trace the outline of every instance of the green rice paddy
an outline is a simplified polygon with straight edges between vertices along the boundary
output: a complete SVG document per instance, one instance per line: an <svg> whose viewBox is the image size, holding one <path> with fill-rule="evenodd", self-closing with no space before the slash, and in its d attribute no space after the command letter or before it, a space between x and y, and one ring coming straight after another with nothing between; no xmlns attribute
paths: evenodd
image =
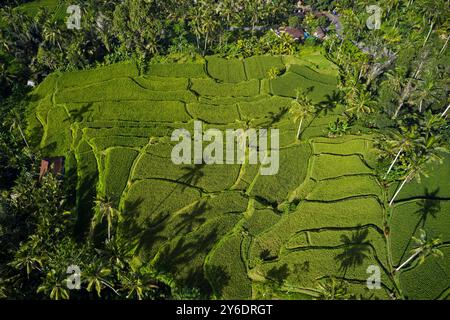
<svg viewBox="0 0 450 320"><path fill-rule="evenodd" d="M140 74L133 63L122 63L93 70L52 74L32 93L28 116L28 135L42 138L35 142L46 156L66 156L68 169L75 172L78 213L78 233L87 234L90 218L90 207L96 195L108 196L123 213L120 235L134 242L142 262L153 265L162 275L173 278L173 285L199 288L203 294L222 299L257 299L271 297L305 297L314 292L318 280L327 277L345 278L357 293L366 294L367 267L371 265L379 265L382 275L382 289L369 292L377 298L387 299L396 286L391 275L390 258L396 266L410 249L410 238L418 224L423 223L436 233L442 234L446 247L450 244L448 166L441 166L439 175L425 179L420 187L407 186L391 214L393 228L388 241L383 232L389 209L385 207L385 193L374 175L376 152L373 146L375 136L353 134L334 139L326 137L326 126L342 112L338 108L323 116L308 120L300 141L296 139L296 125L285 110L301 87L318 104L337 89L337 68L316 52L308 52L299 57L254 57L243 60L227 60L209 56L204 64L152 64L146 74ZM173 143L169 140L174 129L184 128L192 132L194 120L202 120L205 128L280 128L280 172L274 176L260 176L258 165L174 165L170 158ZM400 287L408 298L441 298L450 286L448 273L450 252L445 246L445 259L431 260L422 266L409 269L400 275ZM427 221L413 212L422 210L428 200L437 208ZM269 80L268 70L278 68L281 75ZM420 281L423 291L419 291L415 281Z"/></svg>

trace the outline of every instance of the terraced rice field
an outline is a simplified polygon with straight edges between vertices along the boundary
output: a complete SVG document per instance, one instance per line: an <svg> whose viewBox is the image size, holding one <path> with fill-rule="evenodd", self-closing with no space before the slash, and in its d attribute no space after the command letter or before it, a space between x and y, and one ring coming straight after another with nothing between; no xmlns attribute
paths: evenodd
<svg viewBox="0 0 450 320"><path fill-rule="evenodd" d="M209 56L204 64L163 64L150 66L148 73L141 75L132 63L124 63L89 71L51 74L32 94L28 117L29 121L28 133L46 156L65 156L67 177L75 181L78 213L78 232L85 235L89 225L92 203L96 195L108 196L123 213L120 234L136 244L139 258L173 280L174 285L199 288L204 294L223 299L296 298L314 298L317 280L331 276L348 279L355 292L366 294L367 266L376 265L382 269L382 289L371 292L378 298L387 299L394 286L391 275L389 247L383 231L386 218L385 194L372 172L377 156L373 145L376 135L351 135L334 139L326 137L326 126L343 111L338 108L308 121L300 141L296 139L296 126L286 110L299 88L305 89L316 104L325 101L336 89L337 69L318 53L312 53L299 57L254 57L244 60L226 60ZM192 132L194 119L203 121L204 129L261 128L278 128L280 132L280 171L275 177L259 175L259 165L174 165L170 157L174 143L169 139L174 129L184 128ZM410 236L409 201L396 206L394 214L392 235L393 259L397 264ZM413 280L420 269L402 273L401 284L410 297L434 298L449 287L449 282L424 293L415 291ZM425 283L438 272L434 265L444 263L431 260L421 268L420 279ZM278 78L269 80L267 73L273 66L283 71ZM450 236L448 228L436 222L436 228ZM447 203L442 200L442 216L449 213ZM447 255L444 270L449 271Z"/></svg>

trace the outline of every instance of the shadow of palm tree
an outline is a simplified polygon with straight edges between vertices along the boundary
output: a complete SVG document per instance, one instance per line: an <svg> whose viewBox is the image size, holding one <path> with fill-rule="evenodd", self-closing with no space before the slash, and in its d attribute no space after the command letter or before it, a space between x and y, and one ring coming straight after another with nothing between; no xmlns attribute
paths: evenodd
<svg viewBox="0 0 450 320"><path fill-rule="evenodd" d="M219 297L223 296L223 289L227 286L230 281L231 278L229 274L225 269L223 266L213 265L208 265L206 268L208 273L208 277L210 280L213 287L213 290L215 294Z"/></svg>
<svg viewBox="0 0 450 320"><path fill-rule="evenodd" d="M424 198L415 204L419 207L414 213L420 217L405 247L400 260L401 262L405 257L408 252L408 250L412 241L412 236L416 235L417 231L421 228L425 228L425 226L430 217L436 219L438 214L441 210L441 201L437 197L441 188L439 187L435 190L430 192L426 187L424 193Z"/></svg>
<svg viewBox="0 0 450 320"><path fill-rule="evenodd" d="M331 94L327 94L325 97L326 100L321 102L317 107L318 114L328 115L328 113L334 111L338 104L342 99L342 96L340 92L335 90Z"/></svg>
<svg viewBox="0 0 450 320"><path fill-rule="evenodd" d="M180 222L175 226L176 230L176 234L187 233L193 231L195 227L201 224L207 220L202 215L210 208L206 201L202 200L195 205L192 211L180 215Z"/></svg>
<svg viewBox="0 0 450 320"><path fill-rule="evenodd" d="M182 191L184 191L188 185L195 186L200 180L204 175L203 169L205 165L203 162L202 164L191 166L182 167L181 169L186 172L183 176L178 179L177 181L181 182L185 185L182 186Z"/></svg>
<svg viewBox="0 0 450 320"><path fill-rule="evenodd" d="M72 110L68 113L70 114L70 119L74 121L75 122L81 122L85 120L84 117L84 116L87 112L91 111L91 106L92 108L93 104L92 102L82 106L82 107L76 110Z"/></svg>
<svg viewBox="0 0 450 320"><path fill-rule="evenodd" d="M182 284L188 287L200 289L201 293L207 295L211 293L210 285L205 276L202 268L199 268L192 264L193 260L200 255L205 256L208 254L218 240L219 233L217 227L205 234L198 233L194 235L191 234L191 238L185 237L180 237L164 247L159 252L159 258L154 265L158 271L175 275ZM221 274L221 282L224 283L225 276Z"/></svg>
<svg viewBox="0 0 450 320"><path fill-rule="evenodd" d="M289 111L290 110L286 107L284 107L275 113L273 112L269 112L268 121L262 124L261 126L264 128L269 128L283 119L283 118Z"/></svg>
<svg viewBox="0 0 450 320"><path fill-rule="evenodd" d="M202 170L205 165L206 164L196 165L190 167L186 166L181 169L188 172L175 181L180 182L171 190L172 191L160 201L152 213L157 212L162 205L169 199L179 186L181 186L181 192L185 191L187 187L191 186L195 186L198 182L204 175Z"/></svg>
<svg viewBox="0 0 450 320"><path fill-rule="evenodd" d="M278 285L282 285L284 281L289 275L289 269L287 264L286 263L279 267L274 267L268 271L266 277L271 280L276 282Z"/></svg>
<svg viewBox="0 0 450 320"><path fill-rule="evenodd" d="M369 257L371 249L370 248L370 242L367 238L370 229L358 229L350 238L346 235L341 235L341 242L344 247L342 252L335 257L335 261L339 262L340 266L338 271L343 272L343 279L345 279L346 274L349 269L353 269L363 264L365 260Z"/></svg>

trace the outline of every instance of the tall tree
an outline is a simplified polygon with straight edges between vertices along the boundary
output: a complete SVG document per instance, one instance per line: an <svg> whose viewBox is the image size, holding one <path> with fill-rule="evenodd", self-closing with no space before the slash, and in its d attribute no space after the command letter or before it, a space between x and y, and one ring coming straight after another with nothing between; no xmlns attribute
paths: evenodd
<svg viewBox="0 0 450 320"><path fill-rule="evenodd" d="M399 272L403 268L412 262L413 260L418 259L419 265L423 264L428 256L433 255L431 256L441 257L443 256L443 252L437 248L442 244L442 240L439 238L429 238L425 230L419 229L419 238L412 237L416 243L416 247L411 251L412 255L398 267L395 270L395 272Z"/></svg>
<svg viewBox="0 0 450 320"><path fill-rule="evenodd" d="M299 122L299 124L296 136L297 139L300 139L301 131L303 122L308 116L312 115L315 111L315 107L311 100L304 91L299 89L297 91L297 95L296 99L291 102L291 105L289 110L290 114L294 117L294 122Z"/></svg>

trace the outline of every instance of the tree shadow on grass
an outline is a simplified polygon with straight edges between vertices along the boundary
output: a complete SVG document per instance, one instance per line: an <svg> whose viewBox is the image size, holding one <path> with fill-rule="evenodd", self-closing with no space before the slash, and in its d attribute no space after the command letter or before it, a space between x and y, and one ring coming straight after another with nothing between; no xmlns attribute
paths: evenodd
<svg viewBox="0 0 450 320"><path fill-rule="evenodd" d="M218 297L222 297L224 293L224 289L229 283L231 278L229 274L225 269L223 266L213 265L207 265L206 270L207 268L208 277L211 282L213 289L214 294L218 296Z"/></svg>
<svg viewBox="0 0 450 320"><path fill-rule="evenodd" d="M335 256L335 261L339 263L339 271L343 273L343 277L344 279L349 269L354 269L362 265L366 259L370 257L371 251L370 242L367 238L369 231L368 227L365 229L360 229L353 233L353 234L350 238L346 235L341 235L341 242L344 247L342 252Z"/></svg>
<svg viewBox="0 0 450 320"><path fill-rule="evenodd" d="M71 120L75 122L82 122L86 119L84 119L85 114L91 111L91 108L93 105L92 101L91 103L85 104L81 106L81 108L74 110L69 111L70 119Z"/></svg>
<svg viewBox="0 0 450 320"><path fill-rule="evenodd" d="M140 215L139 208L144 201L143 197L132 202L126 200L124 212L122 213L123 219L120 228L122 234L130 239L131 242L135 242L137 252L149 253L153 250L156 243L167 240L167 237L162 236L161 234L164 230L166 226L166 220L169 216L169 212L161 212L151 220L147 218L144 222L139 222L139 217Z"/></svg>
<svg viewBox="0 0 450 320"><path fill-rule="evenodd" d="M186 189L188 185L195 186L200 180L204 175L203 168L204 170L205 165L203 162L202 164L182 167L181 169L186 172L183 176L178 179L179 182L183 183L182 188L181 186L183 192Z"/></svg>
<svg viewBox="0 0 450 320"><path fill-rule="evenodd" d="M289 269L287 264L286 263L279 267L274 267L267 272L266 277L266 278L275 282L279 285L282 285L285 280L289 275Z"/></svg>
<svg viewBox="0 0 450 320"><path fill-rule="evenodd" d="M403 251L399 261L402 261L405 257L408 251L410 245L412 241L412 237L416 234L419 228L424 228L429 218L437 219L438 214L441 210L441 201L437 197L440 190L440 186L433 191L429 192L428 188L425 188L424 193L425 198L416 203L418 209L414 213L420 218L415 226L413 231Z"/></svg>
<svg viewBox="0 0 450 320"><path fill-rule="evenodd" d="M158 211L161 207L172 195L179 186L183 192L190 186L195 186L198 182L204 175L203 171L202 171L205 164L195 165L191 167L182 167L182 169L188 172L178 179L176 181L181 183L176 184L169 194L162 199L155 208L152 213L153 214Z"/></svg>
<svg viewBox="0 0 450 320"><path fill-rule="evenodd" d="M284 107L275 113L273 112L269 112L269 115L266 123L265 121L261 126L264 128L269 128L275 124L281 121L285 115L289 112L289 109L286 107Z"/></svg>
<svg viewBox="0 0 450 320"><path fill-rule="evenodd" d="M205 200L200 200L202 201L197 202L192 210L186 213L180 214L180 220L175 227L176 231L175 234L188 233L194 230L195 227L205 222L207 220L202 215L210 208Z"/></svg>
<svg viewBox="0 0 450 320"><path fill-rule="evenodd" d="M342 100L342 96L340 92L335 90L330 94L325 95L325 100L320 103L316 106L318 116L322 114L326 116L328 113L333 112L336 108L338 104Z"/></svg>
<svg viewBox="0 0 450 320"><path fill-rule="evenodd" d="M78 181L79 183L76 193L77 203L77 219L75 227L75 233L78 239L82 239L88 234L91 220L93 215L94 201L96 197L96 192L95 187L98 181L97 176L92 174ZM87 170L87 167L83 167L78 170Z"/></svg>
<svg viewBox="0 0 450 320"><path fill-rule="evenodd" d="M202 266L193 265L193 262L201 256L202 260L211 250L213 246L218 240L218 232L217 227L205 234L199 233L195 235L191 235L191 238L181 237L172 241L160 250L155 266L157 270L164 273L168 273L176 277L177 281L188 287L200 289L201 293L205 295L210 295L212 291L209 283L204 274ZM222 283L225 283L226 276L222 274Z"/></svg>

